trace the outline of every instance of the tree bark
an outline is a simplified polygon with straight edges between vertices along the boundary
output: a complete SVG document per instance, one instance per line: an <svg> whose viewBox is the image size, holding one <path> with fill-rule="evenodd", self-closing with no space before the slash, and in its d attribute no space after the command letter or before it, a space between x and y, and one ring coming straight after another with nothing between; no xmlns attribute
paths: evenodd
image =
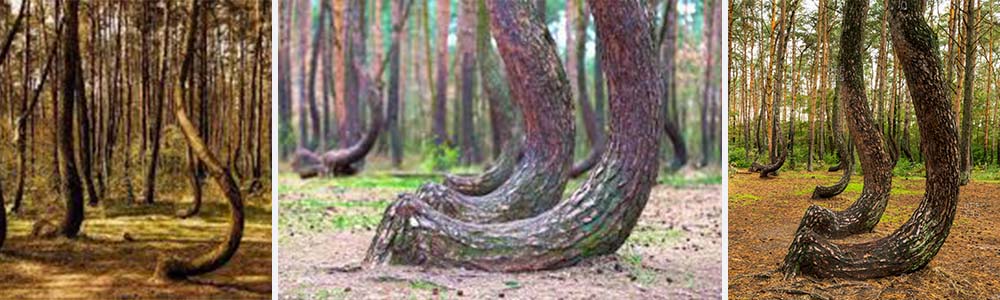
<svg viewBox="0 0 1000 300"><path fill-rule="evenodd" d="M817 234L808 227L800 227L786 257L782 270L787 277L805 274L817 276L860 279L877 278L914 272L926 266L938 252L946 239L954 219L959 196L958 143L954 112L950 106L946 85L942 80L942 71L936 35L923 18L924 2L919 0L899 0L889 2L890 23L894 53L903 66L921 133L921 149L927 157L927 190L921 203L910 219L888 237L860 244L835 244L825 237ZM847 48L860 57L861 27L867 6L867 1L848 0L845 11L845 34L854 30L856 42ZM857 74L847 82L850 90L861 86L861 75ZM856 145L865 152L861 142ZM860 68L859 63L848 66Z"/></svg>
<svg viewBox="0 0 1000 300"><path fill-rule="evenodd" d="M163 113L163 107L167 96L166 83L169 67L169 21L164 27L163 49L161 59L161 64L159 84L157 99L154 108L150 141L152 149L151 158L147 167L144 198L147 204L154 204L155 192L156 176L159 158ZM168 1L165 8L164 15L168 17L170 10L170 2Z"/></svg>
<svg viewBox="0 0 1000 300"><path fill-rule="evenodd" d="M972 117L973 113L972 109L974 81L975 77L976 53L976 41L978 41L976 34L976 27L977 21L975 0L965 0L966 4L965 12L966 16L965 25L966 29L965 42L965 76L963 88L962 116L961 123L960 158L960 185L966 185L970 179L972 166L971 157L972 121Z"/></svg>
<svg viewBox="0 0 1000 300"><path fill-rule="evenodd" d="M227 235L217 248L196 258L189 260L167 255L161 256L157 263L155 274L159 279L176 280L208 273L217 270L226 264L235 254L239 247L243 232L244 224L244 205L241 193L238 186L230 173L216 158L199 135L198 130L191 122L184 107L184 99L174 98L175 117L188 143L195 154L227 198L230 210L229 230ZM203 5L209 9L214 8L214 2L210 0L205 1L191 0L191 8L192 16L187 27L189 31L187 37L181 70L180 79L173 84L174 97L183 97L190 73L192 65L195 36L195 32L200 25L197 16ZM266 3L258 3L258 11L265 9Z"/></svg>
<svg viewBox="0 0 1000 300"><path fill-rule="evenodd" d="M687 163L688 158L686 144L678 124L677 111L676 73L677 37L678 32L677 23L678 15L677 0L666 0L663 13L664 20L660 30L659 56L664 67L664 80L665 88L662 106L662 111L666 136L673 147L673 158L667 169L673 171L677 170ZM603 103L603 86L598 82L598 89L594 89L598 103ZM594 75L604 75L598 69ZM603 51L602 47L598 45L598 52Z"/></svg>
<svg viewBox="0 0 1000 300"><path fill-rule="evenodd" d="M477 32L477 57L479 61L479 74L482 81L483 93L489 105L489 113L492 132L493 158L510 159L502 157L505 145L513 139L514 126L518 126L515 114L515 108L511 100L509 84L500 59L493 45L490 31L489 14L484 0L479 0Z"/></svg>
<svg viewBox="0 0 1000 300"><path fill-rule="evenodd" d="M482 157L480 153L474 126L474 101L476 86L476 38L477 0L462 0L459 18L458 47L461 66L461 107L460 162L467 165L482 162Z"/></svg>
<svg viewBox="0 0 1000 300"><path fill-rule="evenodd" d="M449 174L445 176L444 185L453 190L464 195L475 196L481 196L489 194L507 182L523 155L519 141L511 139L505 146L497 161L496 161L485 171L481 174L473 176L461 176Z"/></svg>
<svg viewBox="0 0 1000 300"><path fill-rule="evenodd" d="M447 112L448 48L447 39L451 16L450 6L451 0L437 0L437 36L436 41L437 61L434 97L432 115L434 142L436 146L440 147L448 142L447 127ZM443 153L435 153L440 156ZM443 149L436 149L437 152Z"/></svg>
<svg viewBox="0 0 1000 300"><path fill-rule="evenodd" d="M572 162L575 128L572 118L572 103L570 87L552 40L546 28L536 22L529 8L519 6L529 6L522 3L517 5L517 12L503 12L512 24L499 24L491 17L493 36L497 41L511 85L511 93L522 113L526 137L522 145L523 156L506 183L487 195L474 197L466 196L441 184L430 183L423 186L415 193L417 198L457 219L485 223L506 221L526 218L537 215L551 208L558 202L569 178L568 172ZM518 30L511 30L511 26L523 26ZM499 13L491 7L491 14Z"/></svg>
<svg viewBox="0 0 1000 300"><path fill-rule="evenodd" d="M77 101L80 101L83 91L78 89L78 84L80 75L79 26L79 0L68 0L65 7L66 36L64 41L63 50L62 104L63 112L60 116L59 125L59 153L62 163L61 173L62 193L66 206L66 212L59 227L59 234L69 238L75 238L79 233L84 217L84 198L83 189L76 164L73 136L74 129L73 108Z"/></svg>
<svg viewBox="0 0 1000 300"><path fill-rule="evenodd" d="M280 0L279 5L280 30L278 50L278 71L280 75L278 79L279 133L279 137L289 137L293 135L292 122L291 82L290 38L290 21L291 11L289 5L290 0ZM291 143L283 138L278 141L279 145L279 154L282 159L287 158L292 151Z"/></svg>
<svg viewBox="0 0 1000 300"><path fill-rule="evenodd" d="M403 142L399 127L400 101L402 89L400 83L400 49L401 33L393 32L391 35L391 47L389 57L389 85L388 90L386 126L389 133L389 137L392 166L397 169L401 166L403 157ZM391 5L392 19L396 22L401 22L403 5L402 0L391 0Z"/></svg>
<svg viewBox="0 0 1000 300"><path fill-rule="evenodd" d="M662 91L662 83L649 35L635 33L649 31L647 17L639 2L591 1L600 39L608 46L603 61L620 63L607 68L612 106L611 139L608 150L596 171L570 199L536 217L498 224L474 224L453 219L432 208L428 204L406 195L388 208L365 259L366 266L388 262L432 266L456 267L509 272L551 269L573 265L586 258L613 253L622 245L635 225L647 200L657 172L661 120L657 110ZM539 52L516 51L513 36L536 40L541 38L549 56L555 58L554 42L546 34L525 2L490 1L492 26L514 86L522 84L515 64L523 64L517 57L530 54L537 57ZM514 96L520 98L522 90L513 87ZM569 102L568 90L563 92L565 101ZM620 20L638 20L629 24ZM538 243L545 243L548 247L537 247ZM530 120L534 112L524 117ZM535 129L526 125L529 132Z"/></svg>

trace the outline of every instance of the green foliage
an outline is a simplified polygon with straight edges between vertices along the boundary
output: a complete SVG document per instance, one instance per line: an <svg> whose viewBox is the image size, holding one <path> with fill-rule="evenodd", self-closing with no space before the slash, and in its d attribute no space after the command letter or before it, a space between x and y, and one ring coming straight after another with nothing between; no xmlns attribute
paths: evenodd
<svg viewBox="0 0 1000 300"><path fill-rule="evenodd" d="M421 163L421 168L424 172L445 171L451 170L453 168L458 165L459 152L456 147L452 147L446 144L441 144L443 145L425 147L425 151L423 155L424 159Z"/></svg>
<svg viewBox="0 0 1000 300"><path fill-rule="evenodd" d="M893 175L896 177L921 177L925 175L925 169L923 164L910 161L904 157L900 157L893 170Z"/></svg>
<svg viewBox="0 0 1000 300"><path fill-rule="evenodd" d="M700 186L707 185L716 185L721 184L722 180L721 174L717 173L698 173L690 176L675 174L663 174L659 177L658 182L665 185L677 188Z"/></svg>
<svg viewBox="0 0 1000 300"><path fill-rule="evenodd" d="M729 158L729 165L733 167L740 168L749 168L753 161L747 159L747 153L746 149L736 145L730 144L728 148Z"/></svg>

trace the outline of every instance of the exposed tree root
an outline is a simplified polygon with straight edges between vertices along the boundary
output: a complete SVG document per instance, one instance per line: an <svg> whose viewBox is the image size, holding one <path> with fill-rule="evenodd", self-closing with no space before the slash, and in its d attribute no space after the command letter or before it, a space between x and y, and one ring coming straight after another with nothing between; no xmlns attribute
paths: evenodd
<svg viewBox="0 0 1000 300"><path fill-rule="evenodd" d="M444 179L444 185L462 194L472 196L482 196L494 191L508 180L514 171L515 167L523 156L519 142L512 139L508 143L503 149L498 160L483 173L475 176L463 176L447 174Z"/></svg>
<svg viewBox="0 0 1000 300"><path fill-rule="evenodd" d="M786 277L808 274L818 277L865 279L905 274L919 270L928 264L944 244L954 220L959 195L958 143L955 119L942 77L935 33L923 19L924 2L919 0L896 0L897 4L888 2L893 50L902 64L920 128L921 148L926 157L927 183L925 196L911 218L898 229L885 238L858 244L838 244L806 227L800 226L785 258L782 270ZM850 60L860 57L863 28L861 27L867 11L867 0L849 0L845 5L842 64L859 71L861 62ZM862 95L852 95L853 101L864 100L862 71L845 77L846 86ZM864 143L856 143L864 155Z"/></svg>

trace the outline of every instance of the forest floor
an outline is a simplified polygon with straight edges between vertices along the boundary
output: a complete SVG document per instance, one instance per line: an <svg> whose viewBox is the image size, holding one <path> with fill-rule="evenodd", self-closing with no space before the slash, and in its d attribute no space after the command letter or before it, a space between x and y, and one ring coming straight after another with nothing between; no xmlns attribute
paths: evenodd
<svg viewBox="0 0 1000 300"><path fill-rule="evenodd" d="M186 178L163 178L157 181L166 183L158 188L158 201L151 205L141 204L129 205L123 197L106 198L98 207L87 206L80 238L39 239L30 236L33 224L39 219L46 219L56 224L62 215L57 195L47 195L39 188L27 197L25 210L20 216L12 216L7 241L0 255L0 298L23 299L175 299L179 298L202 299L271 299L271 199L270 183L266 181L264 190L245 198L246 223L242 242L235 256L227 265L215 272L179 282L164 282L152 279L157 260L163 254L192 258L214 249L226 234L229 211L228 205L213 182L206 182L204 202L200 214L183 220L174 216L176 211L188 208L191 202Z"/></svg>
<svg viewBox="0 0 1000 300"><path fill-rule="evenodd" d="M403 177L369 172L357 177L301 180L293 174L279 175L279 231L278 246L280 299L454 299L502 298L521 299L718 299L721 294L721 192L717 174L709 185L672 177L655 187L638 225L624 246L614 255L588 260L576 266L552 271L517 273L491 273L458 269L444 269L397 266L382 266L372 269L358 269L385 208L400 193L414 191L426 181L440 182L440 177ZM571 192L582 182L572 181L566 191Z"/></svg>
<svg viewBox="0 0 1000 300"><path fill-rule="evenodd" d="M770 179L761 179L758 174L747 174L745 170L730 173L728 203L729 215L729 295L734 299L891 299L1000 299L1000 279L996 275L1000 267L1000 226L1000 194L997 187L1000 181L976 180L961 188L956 220L944 245L928 266L916 272L900 276L865 281L826 279L821 280L803 276L788 281L777 271L786 253L799 222L807 207L816 204L836 210L844 209L857 199L862 189L863 177L856 175L852 176L850 185L843 194L828 200L810 200L813 186L834 184L842 173L821 171L809 172L784 171ZM863 234L843 239L842 243L858 243L886 236L907 221L922 199L925 186L924 177L894 177L891 194L886 211L873 233Z"/></svg>

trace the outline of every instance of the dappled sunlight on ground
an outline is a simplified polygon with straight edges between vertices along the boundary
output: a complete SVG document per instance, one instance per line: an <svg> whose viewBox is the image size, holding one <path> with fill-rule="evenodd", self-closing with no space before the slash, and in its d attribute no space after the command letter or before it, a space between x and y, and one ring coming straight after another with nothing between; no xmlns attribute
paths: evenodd
<svg viewBox="0 0 1000 300"><path fill-rule="evenodd" d="M265 190L246 199L246 225L241 245L233 260L216 272L179 282L164 282L152 279L157 259L164 254L182 257L195 257L216 247L228 230L228 206L215 188L208 184L201 212L194 217L182 220L174 216L175 212L190 205L190 197L164 197L154 205L137 204L128 206L122 199L108 199L99 207L87 207L87 217L83 224L81 236L72 240L63 238L41 239L30 236L31 228L35 221L43 217L28 213L12 218L7 242L0 254L0 288L3 292L0 298L8 297L16 299L139 299L154 298L269 299L271 292L271 248L270 189ZM45 216L51 220L58 220L61 212L52 208L40 209L36 208L28 211L52 210ZM175 203L168 199L183 199Z"/></svg>

